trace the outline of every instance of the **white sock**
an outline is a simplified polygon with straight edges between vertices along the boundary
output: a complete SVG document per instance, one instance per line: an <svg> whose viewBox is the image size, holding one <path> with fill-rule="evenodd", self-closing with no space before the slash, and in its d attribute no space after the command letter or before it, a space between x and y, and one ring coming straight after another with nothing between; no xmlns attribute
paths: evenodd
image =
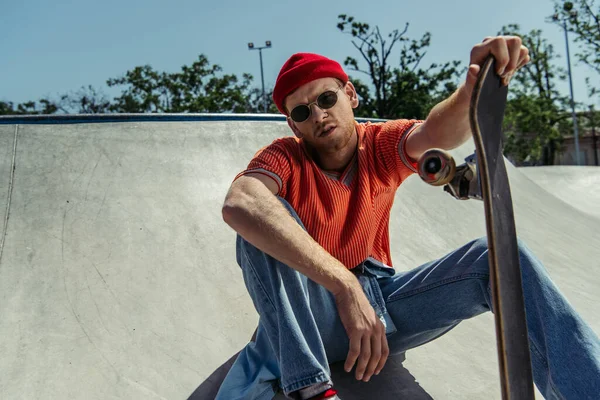
<svg viewBox="0 0 600 400"><path fill-rule="evenodd" d="M333 387L332 382L322 382L299 390L300 399L304 400L309 399L320 394Z"/></svg>

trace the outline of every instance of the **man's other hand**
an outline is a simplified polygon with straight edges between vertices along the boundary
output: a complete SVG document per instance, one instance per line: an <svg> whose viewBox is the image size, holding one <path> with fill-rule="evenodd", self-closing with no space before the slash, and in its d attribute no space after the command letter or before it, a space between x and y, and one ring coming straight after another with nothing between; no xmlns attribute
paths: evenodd
<svg viewBox="0 0 600 400"><path fill-rule="evenodd" d="M384 326L372 307L357 280L355 285L335 295L339 315L349 338L349 350L344 367L348 373L356 363L356 369L355 373L356 379L368 382L373 374L379 374L385 364L389 354L389 350Z"/></svg>

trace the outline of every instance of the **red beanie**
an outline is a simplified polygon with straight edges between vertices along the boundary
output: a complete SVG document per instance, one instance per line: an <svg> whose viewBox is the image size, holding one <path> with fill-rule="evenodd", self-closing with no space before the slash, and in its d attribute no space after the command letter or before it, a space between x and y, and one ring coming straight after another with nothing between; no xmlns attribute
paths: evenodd
<svg viewBox="0 0 600 400"><path fill-rule="evenodd" d="M344 84L348 81L348 77L339 63L318 54L306 53L296 53L288 59L281 69L276 82L273 93L273 100L280 112L287 115L284 106L284 99L292 92L301 86L307 83L317 79L329 77L341 80Z"/></svg>

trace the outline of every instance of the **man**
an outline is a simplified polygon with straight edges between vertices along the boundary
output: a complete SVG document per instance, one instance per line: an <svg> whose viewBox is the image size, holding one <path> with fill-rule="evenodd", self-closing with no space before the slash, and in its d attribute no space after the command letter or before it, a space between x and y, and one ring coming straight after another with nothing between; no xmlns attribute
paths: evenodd
<svg viewBox="0 0 600 400"><path fill-rule="evenodd" d="M432 109L426 121L399 120L376 124L357 124L352 111L359 105L356 90L339 64L320 55L301 53L293 55L280 70L272 98L280 111L288 117L288 124L296 137L280 138L257 153L247 168L234 179L223 207L223 218L237 233L237 259L260 319L256 339L243 349L221 387L217 399L270 399L279 387L289 397L297 399L338 399L337 393L329 375L328 364L345 359L345 371L354 370L356 379L366 381L383 369L389 354L408 350L443 335L460 321L491 310L486 239L474 240L443 258L407 272L395 272L391 262L388 228L390 212L397 187L416 170L416 159L431 147L454 149L471 137L468 114L471 93L481 66L490 53L496 57L498 71L507 85L512 75L530 59L519 37L493 37L473 47L466 80L454 94ZM523 282L535 383L547 398L585 399L600 394L600 345L597 337L562 297L535 256L520 242ZM576 368L560 368L566 354L578 354Z"/></svg>

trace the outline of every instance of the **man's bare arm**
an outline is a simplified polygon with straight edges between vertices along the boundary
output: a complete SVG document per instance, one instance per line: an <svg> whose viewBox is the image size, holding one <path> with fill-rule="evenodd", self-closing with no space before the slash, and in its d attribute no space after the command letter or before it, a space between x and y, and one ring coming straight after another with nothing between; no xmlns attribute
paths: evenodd
<svg viewBox="0 0 600 400"><path fill-rule="evenodd" d="M425 122L419 126L411 133L406 142L406 153L411 159L416 160L425 152L432 148L440 148L448 150L454 149L468 140L471 136L469 117L468 113L470 100L470 94L466 92L465 86L463 85L456 91L450 97L439 103L431 110Z"/></svg>
<svg viewBox="0 0 600 400"><path fill-rule="evenodd" d="M335 295L351 286L356 285L356 278L345 266L327 252L294 220L286 209L271 192L278 190L272 178L261 175L247 175L239 178L232 185L227 196L222 210L224 221L249 242L261 250L320 284Z"/></svg>
<svg viewBox="0 0 600 400"><path fill-rule="evenodd" d="M523 46L520 38L515 36L501 36L487 38L481 43L474 46L471 52L467 77L457 90L447 99L436 105L430 112L425 122L417 128L408 138L406 144L406 154L415 161L426 151L431 148L453 149L465 143L471 136L469 117L469 111L471 95L481 67L489 55L493 55L496 60L496 71L503 79L507 86L513 74L530 60L527 48Z"/></svg>
<svg viewBox="0 0 600 400"><path fill-rule="evenodd" d="M222 210L224 221L250 243L262 251L303 274L318 284L322 285L334 295L339 314L350 341L350 348L345 366L348 372L357 362L356 379L368 381L373 373L379 373L385 364L389 351L383 325L376 315L355 276L338 260L332 256L309 235L291 216L282 204L274 195L277 191L277 186L271 178L258 174L241 176L232 185L228 193Z"/></svg>

